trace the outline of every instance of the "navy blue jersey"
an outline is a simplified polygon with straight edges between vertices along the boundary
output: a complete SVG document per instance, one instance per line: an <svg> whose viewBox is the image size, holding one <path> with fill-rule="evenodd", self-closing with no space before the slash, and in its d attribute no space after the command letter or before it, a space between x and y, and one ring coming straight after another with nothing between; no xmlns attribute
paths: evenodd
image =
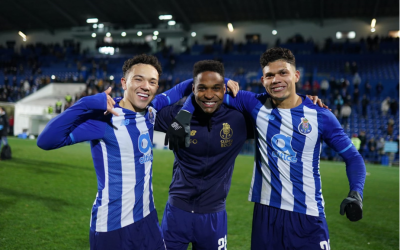
<svg viewBox="0 0 400 250"><path fill-rule="evenodd" d="M211 116L203 113L198 106L192 117L191 126L190 147L180 149L175 153L175 160L173 170L173 176L169 192L169 200L170 204L183 210L198 213L211 213L220 211L225 209L225 201L229 191L235 160L248 136L252 138L252 130L248 131L246 127L246 120L243 114L222 104L220 108ZM155 130L166 132L173 119L182 107L177 105L164 108L158 112L155 126ZM247 126L251 129L253 125Z"/></svg>

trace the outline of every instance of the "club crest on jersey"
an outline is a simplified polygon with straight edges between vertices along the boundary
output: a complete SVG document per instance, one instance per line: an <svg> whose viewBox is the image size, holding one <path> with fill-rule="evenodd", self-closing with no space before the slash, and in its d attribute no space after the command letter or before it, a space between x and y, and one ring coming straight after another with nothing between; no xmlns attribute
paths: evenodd
<svg viewBox="0 0 400 250"><path fill-rule="evenodd" d="M297 154L293 149L291 145L291 143L292 137L283 135L281 134L277 134L272 137L271 140L272 146L276 150L272 152L273 157L276 157L282 159L282 160L291 162L296 163L297 161L296 154Z"/></svg>
<svg viewBox="0 0 400 250"><path fill-rule="evenodd" d="M301 122L298 127L299 132L303 134L308 134L312 131L312 127L308 120L306 119L308 118L303 117L302 119L301 117Z"/></svg>
<svg viewBox="0 0 400 250"><path fill-rule="evenodd" d="M138 143L138 147L140 152L144 154L139 160L140 163L143 164L145 163L153 160L153 157L151 149L152 149L152 143L150 137L148 133L144 133L139 136Z"/></svg>
<svg viewBox="0 0 400 250"><path fill-rule="evenodd" d="M232 145L233 141L234 140L230 138L233 136L233 131L228 123L223 123L223 127L220 132L220 137L222 138L221 143L221 147L230 147Z"/></svg>
<svg viewBox="0 0 400 250"><path fill-rule="evenodd" d="M155 123L155 113L152 107L149 107L148 110L148 117L149 121L153 124Z"/></svg>
<svg viewBox="0 0 400 250"><path fill-rule="evenodd" d="M197 142L197 139L190 139L190 143L193 144L197 144L198 140ZM191 136L195 136L197 132L196 130L191 130L190 135Z"/></svg>

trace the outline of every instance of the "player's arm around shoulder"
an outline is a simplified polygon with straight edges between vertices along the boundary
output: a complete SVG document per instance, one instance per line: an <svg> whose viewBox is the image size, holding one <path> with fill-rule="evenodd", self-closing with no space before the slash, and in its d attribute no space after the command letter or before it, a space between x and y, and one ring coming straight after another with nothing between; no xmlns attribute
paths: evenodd
<svg viewBox="0 0 400 250"><path fill-rule="evenodd" d="M88 122L89 118L95 115L100 115L109 110L110 112L114 113L115 111L108 107L109 97L106 92L82 98L76 103L65 111L51 120L39 136L37 142L38 147L45 150L50 150L73 144L77 142L72 133L73 131L78 129L81 134L85 133L90 134L92 130L89 128L82 125ZM82 131L87 128L87 131Z"/></svg>
<svg viewBox="0 0 400 250"><path fill-rule="evenodd" d="M157 95L151 103L151 107L152 106L157 110L159 110L165 107L173 104L177 102L184 97L190 95L190 94L192 90L193 78L186 80L178 84L172 88L162 93Z"/></svg>
<svg viewBox="0 0 400 250"><path fill-rule="evenodd" d="M239 90L235 98L233 96L229 94L225 94L224 97L224 103L230 107L231 107L241 112L245 112L250 113L254 108L260 101L264 96L264 94L258 94L251 92L247 91Z"/></svg>

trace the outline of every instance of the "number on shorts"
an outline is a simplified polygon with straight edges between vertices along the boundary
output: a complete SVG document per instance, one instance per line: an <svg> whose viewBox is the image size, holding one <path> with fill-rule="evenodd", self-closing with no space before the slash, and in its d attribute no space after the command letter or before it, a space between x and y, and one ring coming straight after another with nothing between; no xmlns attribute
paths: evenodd
<svg viewBox="0 0 400 250"><path fill-rule="evenodd" d="M328 238L328 241L321 241L320 244L321 249L326 250L330 250L330 243Z"/></svg>
<svg viewBox="0 0 400 250"><path fill-rule="evenodd" d="M222 238L218 239L218 246L219 244L218 250L227 250L227 239L226 234L224 238Z"/></svg>

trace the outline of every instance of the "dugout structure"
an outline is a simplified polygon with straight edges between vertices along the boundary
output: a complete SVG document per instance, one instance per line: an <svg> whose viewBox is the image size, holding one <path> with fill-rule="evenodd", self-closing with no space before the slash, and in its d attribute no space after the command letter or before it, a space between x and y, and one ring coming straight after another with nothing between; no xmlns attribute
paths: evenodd
<svg viewBox="0 0 400 250"><path fill-rule="evenodd" d="M58 114L48 114L48 108L51 104L54 108L55 103L59 100L63 101L63 108L65 103L65 96L69 94L73 96L84 91L87 85L83 83L51 83L32 94L22 99L15 104L15 110L14 115L15 119L14 128L14 134L15 136L23 132L27 132L27 134L36 136L41 133L48 122Z"/></svg>

